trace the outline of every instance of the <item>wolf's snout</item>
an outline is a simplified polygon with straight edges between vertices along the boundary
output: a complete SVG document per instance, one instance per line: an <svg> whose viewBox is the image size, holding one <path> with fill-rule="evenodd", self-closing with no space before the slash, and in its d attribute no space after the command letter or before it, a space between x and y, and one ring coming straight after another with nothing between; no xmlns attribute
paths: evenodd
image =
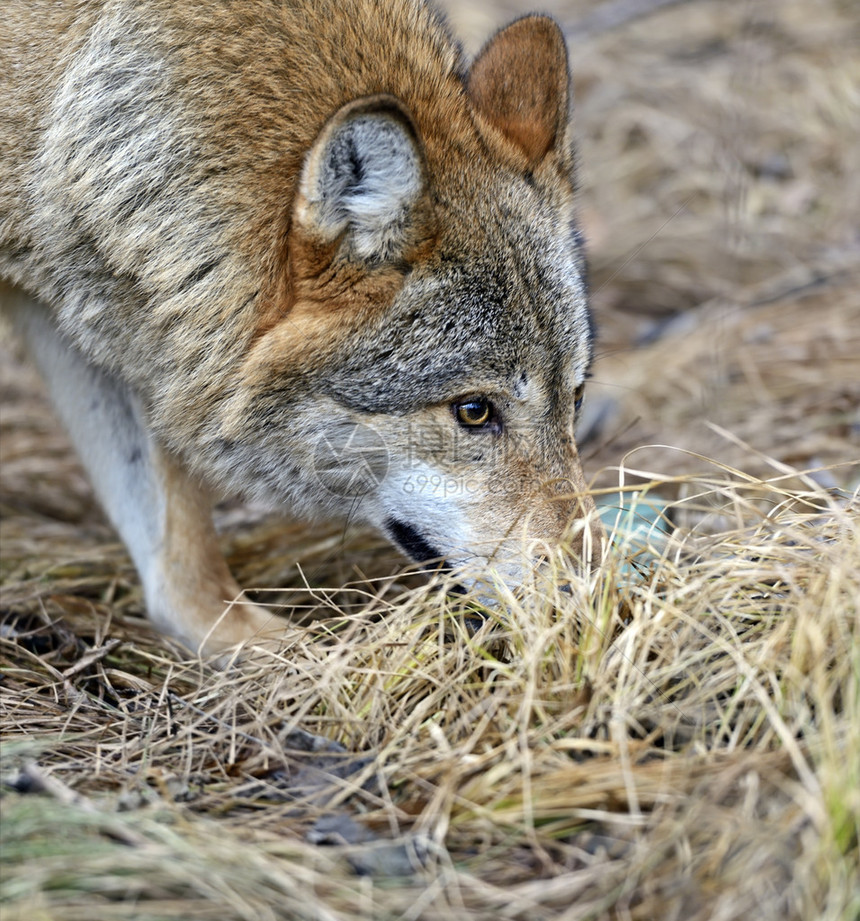
<svg viewBox="0 0 860 921"><path fill-rule="evenodd" d="M444 553L438 549L414 526L405 522L389 517L385 522L384 529L390 539L408 556L417 562L444 561Z"/></svg>
<svg viewBox="0 0 860 921"><path fill-rule="evenodd" d="M604 540L604 531L595 502L577 462L572 475L543 482L540 497L530 510L526 524L526 531L530 539L546 542L546 549L535 553L536 563L539 557L547 558L548 551L559 549L585 567L593 566L601 557Z"/></svg>

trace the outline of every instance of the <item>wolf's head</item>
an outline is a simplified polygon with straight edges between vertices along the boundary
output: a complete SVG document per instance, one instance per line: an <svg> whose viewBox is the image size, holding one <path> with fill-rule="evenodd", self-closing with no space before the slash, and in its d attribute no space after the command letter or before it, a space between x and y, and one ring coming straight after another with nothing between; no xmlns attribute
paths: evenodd
<svg viewBox="0 0 860 921"><path fill-rule="evenodd" d="M543 556L568 533L575 548L595 543L597 525L570 529L575 519L594 518L573 436L590 362L592 340L581 246L573 221L573 162L568 135L569 81L565 45L556 24L541 16L516 21L490 41L468 72L431 97L410 89L358 98L332 115L306 156L293 208L285 286L289 313L261 336L244 367L248 388L232 418L261 421L255 476L257 483L301 507L334 511L371 522L415 560L442 559L450 565L491 565L517 576L524 539L530 555ZM281 418L276 442L261 432Z"/></svg>

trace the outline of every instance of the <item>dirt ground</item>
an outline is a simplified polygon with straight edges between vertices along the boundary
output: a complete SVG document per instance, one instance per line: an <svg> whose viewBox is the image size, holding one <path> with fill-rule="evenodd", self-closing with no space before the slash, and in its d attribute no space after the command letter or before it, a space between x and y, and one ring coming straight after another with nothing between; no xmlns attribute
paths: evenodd
<svg viewBox="0 0 860 921"><path fill-rule="evenodd" d="M13 918L580 918L695 919L788 918L848 921L860 912L860 871L853 874L860 817L858 768L830 776L860 740L860 615L833 586L857 584L856 501L860 470L860 12L854 0L688 0L684 2L545 0L569 35L581 184L580 213L587 244L599 346L580 434L587 473L597 488L644 482L665 500L678 503L717 478L765 496L774 510L816 490L831 504L843 538L812 543L818 564L785 592L795 601L756 630L755 651L733 652L734 678L713 670L707 647L666 682L701 693L701 708L725 727L712 736L705 722L674 721L673 738L643 702L634 757L599 713L600 681L559 665L505 698L512 725L478 746L479 726L495 719L485 694L451 705L475 725L442 722L403 740L410 713L423 707L419 682L404 688L380 677L377 697L362 710L361 675L388 659L351 659L342 672L324 670L320 634L308 640L276 686L257 673L251 685L195 664L146 625L135 570L102 513L35 376L7 337L0 346L0 609L4 618L2 699L5 772L24 770L47 801L74 812L72 838L98 850L107 840L123 881L156 907L135 913L92 860L83 862L102 890L69 883L69 854L32 852L58 815L34 811L22 781L4 799L19 809L8 888L1 891ZM309 528L231 500L217 512L225 549L240 583L316 617L390 612L394 629L409 630L416 581L399 576L404 561L375 536L334 526ZM307 828L322 810L312 796L304 812L246 791L249 778L271 777L272 749L246 756L278 699L278 718L378 756L375 773L390 785L371 794L342 789L334 809L343 824L315 838L338 846L314 849ZM121 770L109 760L124 718L135 734L151 724L128 704L133 691L163 702L169 686L201 752L216 743L201 714L215 712L225 679L244 702L233 704L234 735L207 760L153 730L150 766ZM437 868L405 883L378 881L403 875L383 859L382 869L343 863L339 850L363 815L375 835L426 834ZM448 1L450 17L469 52L526 4ZM817 656L845 670L837 691L788 693L783 682L800 673L824 680L806 660L807 610L824 610ZM720 488L673 522L714 535L745 523ZM642 668L658 671L685 651L682 626L642 650ZM633 628L651 610L628 601L617 606L616 644L643 642ZM776 552L768 578L749 575L747 600L771 591L794 549ZM162 878L172 860L188 874L154 892L134 880ZM563 700L567 716L533 722L543 700ZM476 675L447 647L439 663L472 681ZM248 892L228 868L240 849L243 872L261 888ZM204 855L215 880L207 891L190 854ZM189 776L205 776L205 794L189 807ZM843 817L830 826L797 791ZM354 698L319 684L347 674ZM462 770L470 757L484 767L481 789ZM349 628L383 645L377 621ZM745 722L721 721L734 693ZM819 762L812 739L840 739ZM745 670L752 661L774 663L769 678ZM111 637L135 651L114 662ZM345 817L338 811L351 795L363 803ZM752 887L745 868L758 866L763 882ZM103 665L75 666L100 649ZM141 822L119 828L123 809ZM604 786L584 766L599 763ZM724 635L747 636L732 620ZM731 595L732 569L719 576ZM553 804L537 819L542 794ZM453 792L444 771L461 778Z"/></svg>

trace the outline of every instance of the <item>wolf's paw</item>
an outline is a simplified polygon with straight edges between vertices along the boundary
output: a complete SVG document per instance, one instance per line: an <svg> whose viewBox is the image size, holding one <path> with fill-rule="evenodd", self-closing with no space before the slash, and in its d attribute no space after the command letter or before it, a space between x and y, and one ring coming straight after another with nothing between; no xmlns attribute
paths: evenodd
<svg viewBox="0 0 860 921"><path fill-rule="evenodd" d="M266 608L249 601L242 596L225 607L204 635L200 637L196 649L203 655L217 654L224 662L236 658L244 662L259 658L272 658L285 651L301 635L301 631L273 609Z"/></svg>

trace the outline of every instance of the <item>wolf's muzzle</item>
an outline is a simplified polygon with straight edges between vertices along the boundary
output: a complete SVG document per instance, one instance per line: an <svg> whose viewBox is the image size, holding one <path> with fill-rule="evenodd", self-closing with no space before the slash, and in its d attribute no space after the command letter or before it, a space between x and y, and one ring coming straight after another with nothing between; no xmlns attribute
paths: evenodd
<svg viewBox="0 0 860 921"><path fill-rule="evenodd" d="M440 551L424 538L422 534L411 525L393 518L387 518L384 524L385 530L391 540L416 562L422 563L432 561L443 561L443 555Z"/></svg>

